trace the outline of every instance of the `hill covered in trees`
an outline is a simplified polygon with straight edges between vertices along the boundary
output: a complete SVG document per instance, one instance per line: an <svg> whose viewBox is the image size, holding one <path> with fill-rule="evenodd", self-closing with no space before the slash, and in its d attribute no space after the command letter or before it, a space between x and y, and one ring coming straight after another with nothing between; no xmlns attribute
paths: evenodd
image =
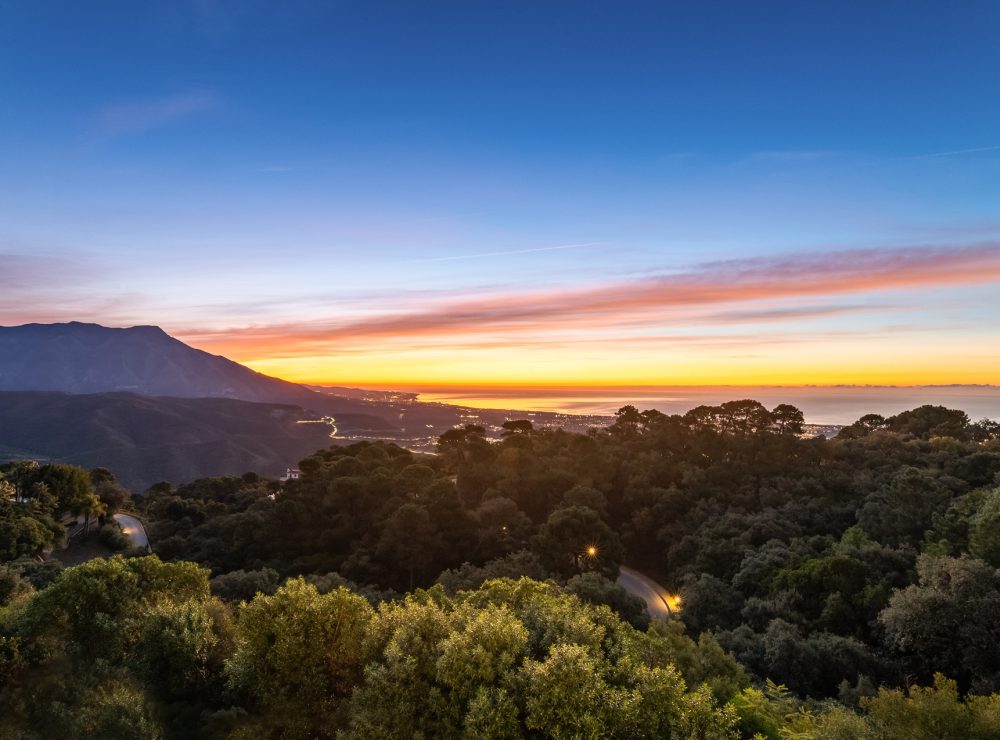
<svg viewBox="0 0 1000 740"><path fill-rule="evenodd" d="M677 623L656 623L643 633L621 621L608 607L588 604L551 583L500 578L450 597L441 586L375 605L343 586L326 591L298 577L235 608L211 594L207 571L189 563L164 564L155 557L115 558L70 568L37 594L7 568L0 571L5 606L0 611L0 737L207 738L520 738L697 738L705 740L744 737L857 738L993 738L1000 732L1000 695L960 697L954 683L937 676L934 686L903 691L885 688L861 700L859 712L834 703L804 704L772 682L753 688L739 665L705 634L697 643L685 636Z"/></svg>
<svg viewBox="0 0 1000 740"><path fill-rule="evenodd" d="M185 482L201 477L237 474L250 470L274 476L325 443L333 429L343 439L391 439L406 447L432 449L437 436L463 420L478 420L492 437L510 412L417 402L416 395L305 386L266 376L226 358L193 348L154 326L116 328L74 322L63 324L31 324L0 329L0 462L27 458L109 469L127 485L139 491L161 480ZM540 412L534 418L574 429L587 429L588 418ZM298 425L295 421L327 419L326 425Z"/></svg>
<svg viewBox="0 0 1000 740"><path fill-rule="evenodd" d="M296 406L258 403L219 398L191 399L145 396L129 393L79 394L35 392L0 392L0 459L34 459L72 464L88 468L107 467L128 487L140 491L161 480L189 480L203 476L240 473L250 468L275 477L304 455L329 442L330 425L319 422L320 416Z"/></svg>
<svg viewBox="0 0 1000 740"><path fill-rule="evenodd" d="M469 426L442 434L437 456L413 453L387 442L325 448L302 461L303 478L282 485L253 474L154 487L138 498L158 557L177 565L144 560L108 561L53 577L16 564L8 566L3 627L11 727L39 723L41 697L87 696L91 713L72 712L59 721L111 722L126 705L137 723L169 736L256 737L373 736L376 716L385 736L574 737L996 737L1000 732L1000 611L1000 428L992 422L972 422L960 411L927 406L889 418L867 415L832 439L804 439L798 409L737 401L672 416L624 407L610 428L579 434L508 421L502 441L487 440L481 427ZM654 576L682 596L681 618L651 625L638 604L612 582L620 563ZM96 628L71 626L89 612L99 614L111 646L84 637ZM52 666L92 666L99 657L105 669L59 683ZM128 605L108 605L105 582L123 584ZM77 597L90 600L85 610L65 605Z"/></svg>

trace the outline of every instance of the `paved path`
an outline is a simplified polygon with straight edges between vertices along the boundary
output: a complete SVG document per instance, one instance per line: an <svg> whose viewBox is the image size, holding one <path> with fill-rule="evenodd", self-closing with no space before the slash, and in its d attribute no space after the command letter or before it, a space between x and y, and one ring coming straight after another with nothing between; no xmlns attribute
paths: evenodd
<svg viewBox="0 0 1000 740"><path fill-rule="evenodd" d="M113 516L125 535L129 537L133 547L142 549L149 550L149 543L147 535L142 522L137 518L130 515L118 513Z"/></svg>
<svg viewBox="0 0 1000 740"><path fill-rule="evenodd" d="M621 565L617 583L630 593L637 596L646 602L648 611L653 618L664 620L669 618L677 607L677 597L671 595L661 586L651 579L639 572Z"/></svg>

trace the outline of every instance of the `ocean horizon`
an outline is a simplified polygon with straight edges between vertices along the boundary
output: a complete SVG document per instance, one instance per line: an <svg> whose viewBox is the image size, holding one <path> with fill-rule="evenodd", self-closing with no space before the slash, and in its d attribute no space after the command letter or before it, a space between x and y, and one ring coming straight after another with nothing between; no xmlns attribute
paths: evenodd
<svg viewBox="0 0 1000 740"><path fill-rule="evenodd" d="M962 409L974 420L985 418L1000 420L1000 386L983 385L912 386L647 386L515 388L415 388L399 389L418 393L420 401L484 408L590 415L611 415L624 405L633 405L641 410L655 409L668 414L682 413L701 404L716 405L728 400L752 398L770 407L787 402L801 409L808 424L847 425L868 413L877 413L887 416L926 404Z"/></svg>

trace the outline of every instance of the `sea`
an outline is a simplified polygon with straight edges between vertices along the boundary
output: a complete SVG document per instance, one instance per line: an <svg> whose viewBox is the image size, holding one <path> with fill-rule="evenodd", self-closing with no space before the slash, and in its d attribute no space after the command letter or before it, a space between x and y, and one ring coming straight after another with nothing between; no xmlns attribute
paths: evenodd
<svg viewBox="0 0 1000 740"><path fill-rule="evenodd" d="M656 409L667 414L682 413L701 404L716 405L728 400L754 399L769 407L784 403L791 404L802 410L807 423L823 425L847 425L869 412L888 416L926 404L939 405L964 410L973 421L985 418L1000 420L1000 386L984 385L909 386L647 386L511 388L461 388L407 389L418 392L420 401L437 402L471 407L555 412L588 415L610 415L626 404L642 409Z"/></svg>

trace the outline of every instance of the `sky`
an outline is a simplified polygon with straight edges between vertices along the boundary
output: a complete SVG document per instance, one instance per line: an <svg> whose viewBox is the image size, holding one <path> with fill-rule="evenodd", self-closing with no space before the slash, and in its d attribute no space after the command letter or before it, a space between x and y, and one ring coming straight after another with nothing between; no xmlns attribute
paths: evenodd
<svg viewBox="0 0 1000 740"><path fill-rule="evenodd" d="M290 380L381 387L931 384L1000 384L1000 11L997 2L590 2L195 0L141 2L0 0L0 325L77 320L116 326L154 324L195 346Z"/></svg>

